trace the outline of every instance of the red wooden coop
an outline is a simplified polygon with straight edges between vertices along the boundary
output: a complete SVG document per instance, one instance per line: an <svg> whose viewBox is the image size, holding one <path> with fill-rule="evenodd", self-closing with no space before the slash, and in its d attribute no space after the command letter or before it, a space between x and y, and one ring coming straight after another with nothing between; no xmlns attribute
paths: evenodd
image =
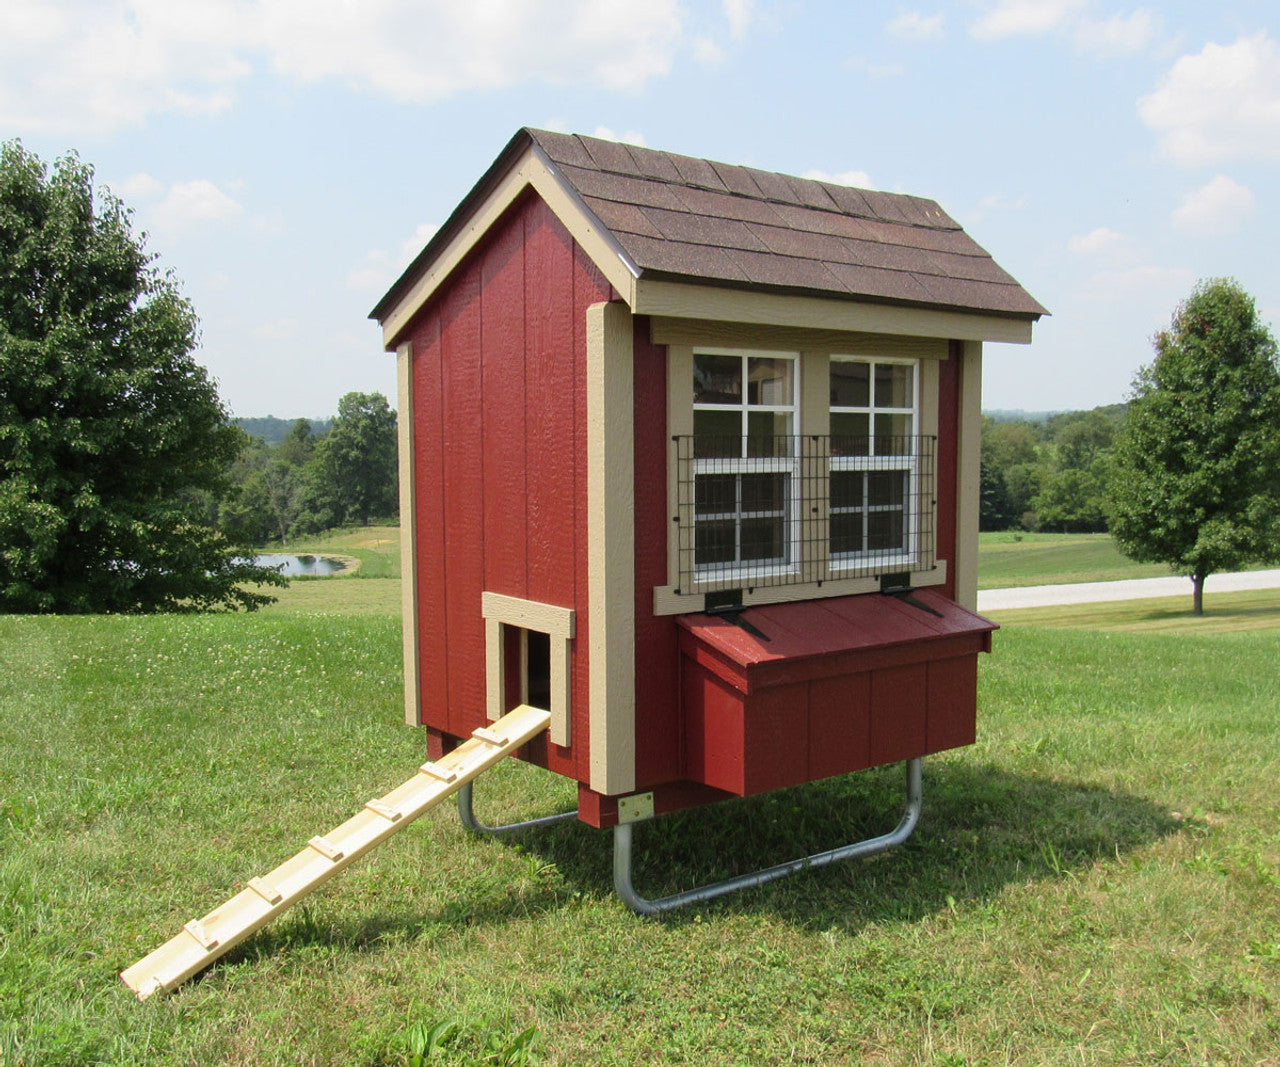
<svg viewBox="0 0 1280 1067"><path fill-rule="evenodd" d="M433 759L520 703L550 711L550 731L525 745L523 758L578 782L579 819L615 832L618 889L633 907L648 911L736 887L721 885L650 903L630 888L630 823L651 815L906 760L911 803L893 834L749 876L746 885L810 864L881 849L909 834L919 809L921 756L974 742L977 653L988 650L994 625L975 614L982 342L1027 343L1043 308L931 200L851 188L590 138L525 129L514 138L373 312L399 361L406 719L425 726Z"/></svg>

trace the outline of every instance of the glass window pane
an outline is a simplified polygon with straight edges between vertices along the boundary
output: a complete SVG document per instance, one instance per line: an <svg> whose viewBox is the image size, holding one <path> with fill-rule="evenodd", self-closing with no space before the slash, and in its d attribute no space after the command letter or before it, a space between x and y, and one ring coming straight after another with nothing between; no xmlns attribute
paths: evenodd
<svg viewBox="0 0 1280 1067"><path fill-rule="evenodd" d="M786 508L788 475L781 473L741 475L742 509L743 514L763 512L783 513Z"/></svg>
<svg viewBox="0 0 1280 1067"><path fill-rule="evenodd" d="M742 430L741 413L737 410L718 411L714 410L694 411L694 453L697 458L729 456L736 457L742 456Z"/></svg>
<svg viewBox="0 0 1280 1067"><path fill-rule="evenodd" d="M737 477L732 474L698 475L695 480L695 515L734 515L737 510Z"/></svg>
<svg viewBox="0 0 1280 1067"><path fill-rule="evenodd" d="M904 516L902 511L871 512L868 516L868 537L867 548L871 551L900 551L904 549Z"/></svg>
<svg viewBox="0 0 1280 1067"><path fill-rule="evenodd" d="M739 405L742 401L742 357L694 353L694 402Z"/></svg>
<svg viewBox="0 0 1280 1067"><path fill-rule="evenodd" d="M785 553L784 521L782 517L743 520L741 530L741 558L743 562L772 560L783 561Z"/></svg>
<svg viewBox="0 0 1280 1067"><path fill-rule="evenodd" d="M698 522L695 527L695 564L699 565L731 563L735 561L735 524L733 520Z"/></svg>
<svg viewBox="0 0 1280 1067"><path fill-rule="evenodd" d="M913 406L913 368L904 364L878 363L875 369L875 403L877 407L892 407L901 408Z"/></svg>
<svg viewBox="0 0 1280 1067"><path fill-rule="evenodd" d="M831 456L865 456L870 454L870 444L869 440L870 418L868 414L848 414L832 413L830 417L831 445Z"/></svg>
<svg viewBox="0 0 1280 1067"><path fill-rule="evenodd" d="M791 423L791 413L781 413L754 411L748 411L748 438L747 455L753 457L786 457L792 454Z"/></svg>
<svg viewBox="0 0 1280 1067"><path fill-rule="evenodd" d="M794 364L790 359L750 357L748 361L748 405L769 405L780 406L793 404L792 375Z"/></svg>
<svg viewBox="0 0 1280 1067"><path fill-rule="evenodd" d="M870 404L870 366L866 362L832 359L830 363L830 406L835 407L858 407L867 408Z"/></svg>
<svg viewBox="0 0 1280 1067"><path fill-rule="evenodd" d="M905 472L893 471L889 472L872 472L868 474L868 505L872 507L904 506L906 499L906 486L907 476Z"/></svg>
<svg viewBox="0 0 1280 1067"><path fill-rule="evenodd" d="M830 516L830 550L832 554L844 554L861 552L863 547L863 512L853 511Z"/></svg>
<svg viewBox="0 0 1280 1067"><path fill-rule="evenodd" d="M863 504L863 473L855 471L832 471L830 477L830 508L837 509L862 508Z"/></svg>
<svg viewBox="0 0 1280 1067"><path fill-rule="evenodd" d="M912 442L910 436L913 432L913 416L904 414L876 414L875 419L875 454L879 456L890 455L910 455L912 450Z"/></svg>

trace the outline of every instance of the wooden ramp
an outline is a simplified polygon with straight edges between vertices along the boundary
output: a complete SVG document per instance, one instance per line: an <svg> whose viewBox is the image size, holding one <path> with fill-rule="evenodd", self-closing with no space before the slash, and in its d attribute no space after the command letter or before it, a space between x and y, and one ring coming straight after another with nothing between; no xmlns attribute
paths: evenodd
<svg viewBox="0 0 1280 1067"><path fill-rule="evenodd" d="M142 1001L156 992L167 992L250 936L298 901L470 781L549 727L550 713L523 704L492 724L474 731L473 737L435 763L424 763L415 776L380 799L368 801L364 809L323 837L312 837L307 848L265 876L251 879L247 888L202 918L187 923L179 934L120 974L123 981Z"/></svg>

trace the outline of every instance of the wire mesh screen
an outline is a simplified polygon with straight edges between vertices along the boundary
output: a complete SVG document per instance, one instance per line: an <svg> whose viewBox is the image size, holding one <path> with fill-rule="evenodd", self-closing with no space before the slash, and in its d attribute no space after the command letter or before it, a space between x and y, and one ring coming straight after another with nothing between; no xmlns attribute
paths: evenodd
<svg viewBox="0 0 1280 1067"><path fill-rule="evenodd" d="M930 569L935 558L934 436L869 435L725 436L690 435L673 438L677 475L678 593L732 587L753 588Z"/></svg>

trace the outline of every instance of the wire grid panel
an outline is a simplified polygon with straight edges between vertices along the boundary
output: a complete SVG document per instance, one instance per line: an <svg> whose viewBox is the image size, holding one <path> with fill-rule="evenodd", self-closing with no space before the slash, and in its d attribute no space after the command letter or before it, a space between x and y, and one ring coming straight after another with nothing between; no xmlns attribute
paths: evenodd
<svg viewBox="0 0 1280 1067"><path fill-rule="evenodd" d="M931 436L845 436L819 435L718 437L685 434L674 438L677 492L678 592L694 593L735 587L756 588L929 569L935 564L935 438Z"/></svg>

